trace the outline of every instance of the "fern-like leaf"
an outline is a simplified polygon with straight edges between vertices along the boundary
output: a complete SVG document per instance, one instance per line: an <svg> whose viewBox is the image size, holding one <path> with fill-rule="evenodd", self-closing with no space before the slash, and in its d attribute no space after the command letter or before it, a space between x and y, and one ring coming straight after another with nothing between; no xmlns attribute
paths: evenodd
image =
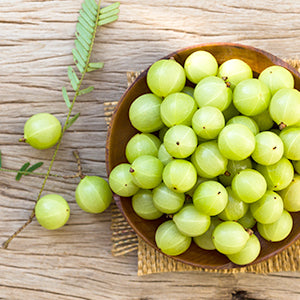
<svg viewBox="0 0 300 300"><path fill-rule="evenodd" d="M78 23L76 25L76 33L75 47L72 51L73 55L73 58L79 72L82 74L86 71L89 72L99 69L103 67L103 63L92 63L95 65L88 64L89 54L89 50L92 43L93 38L93 34L96 26L96 20L98 27L112 22L118 20L119 9L120 3L118 2L112 4L108 6L100 9L99 16L97 19L98 10L98 6L94 0L85 0L82 5L78 19ZM69 77L71 81L72 87L77 86L76 81L71 73L68 75L72 75L72 78Z"/></svg>
<svg viewBox="0 0 300 300"><path fill-rule="evenodd" d="M95 29L98 11L98 6L94 0L85 0L82 5L78 19L78 23L76 25L76 33L75 47L72 51L73 55L73 58L78 70L82 74L84 73L88 63L89 53L90 47L92 43L93 35Z"/></svg>
<svg viewBox="0 0 300 300"><path fill-rule="evenodd" d="M92 8L93 6L93 9L97 11L98 10L98 6L95 1L96 0L87 0L87 2Z"/></svg>
<svg viewBox="0 0 300 300"><path fill-rule="evenodd" d="M114 3L101 9L100 11L100 15L98 25L101 26L108 24L117 20L118 18L120 2L116 2Z"/></svg>
<svg viewBox="0 0 300 300"><path fill-rule="evenodd" d="M91 86L90 87L83 89L79 91L79 95L83 95L91 92L95 89L93 88L95 87Z"/></svg>
<svg viewBox="0 0 300 300"><path fill-rule="evenodd" d="M75 92L77 90L79 82L79 80L75 72L72 67L69 66L68 69L68 76L70 80L72 86Z"/></svg>
<svg viewBox="0 0 300 300"><path fill-rule="evenodd" d="M33 165L27 169L27 172L33 172L34 171L43 165L43 162L39 162ZM30 174L25 174L28 175Z"/></svg>
<svg viewBox="0 0 300 300"><path fill-rule="evenodd" d="M89 63L88 65L87 72L90 72L103 68L104 64L103 62L96 62L92 63Z"/></svg>
<svg viewBox="0 0 300 300"><path fill-rule="evenodd" d="M17 181L19 181L21 178L23 174L22 172L27 171L25 170L29 167L30 163L28 162L24 164L23 164L16 176L15 179Z"/></svg>
<svg viewBox="0 0 300 300"><path fill-rule="evenodd" d="M63 86L62 91L63 97L65 101L67 108L70 109L71 105L67 92L66 88L64 87Z"/></svg>
<svg viewBox="0 0 300 300"><path fill-rule="evenodd" d="M67 123L66 129L70 128L73 124L78 118L80 115L80 113L78 113L70 119Z"/></svg>

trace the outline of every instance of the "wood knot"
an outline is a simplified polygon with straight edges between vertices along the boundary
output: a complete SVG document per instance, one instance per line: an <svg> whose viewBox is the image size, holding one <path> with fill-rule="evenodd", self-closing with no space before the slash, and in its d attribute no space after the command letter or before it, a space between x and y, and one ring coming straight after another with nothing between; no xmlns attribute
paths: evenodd
<svg viewBox="0 0 300 300"><path fill-rule="evenodd" d="M232 300L259 300L248 296L248 292L243 290L238 290L240 291L235 291L231 293L232 296Z"/></svg>

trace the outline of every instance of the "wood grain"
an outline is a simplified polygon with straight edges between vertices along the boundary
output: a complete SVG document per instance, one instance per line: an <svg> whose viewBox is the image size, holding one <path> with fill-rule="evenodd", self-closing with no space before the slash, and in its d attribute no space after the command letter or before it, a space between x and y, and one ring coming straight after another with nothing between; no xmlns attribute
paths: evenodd
<svg viewBox="0 0 300 300"><path fill-rule="evenodd" d="M80 98L73 113L81 112L81 116L65 136L53 169L54 173L74 173L77 167L71 150L79 149L85 172L92 175L106 176L105 165L105 149L106 129L103 102L118 100L127 87L126 71L144 69L155 60L175 50L198 43L215 42L237 42L258 47L283 58L299 57L300 41L300 2L291 0L281 1L215 1L169 1L121 0L120 21L101 29L98 33L93 54L95 61L105 61L105 66L102 71L88 75L85 83L95 85L95 92ZM34 221L11 245L9 249L0 251L0 299L219 299L300 299L300 274L291 272L274 274L268 276L249 274L227 275L199 273L184 273L158 274L137 278L137 264L136 255L115 258L111 254L110 210L98 216L81 212L74 201L74 192L78 179L62 181L51 177L46 186L45 193L53 192L62 194L70 203L72 214L67 226L57 231L45 231ZM34 162L45 161L44 172L47 168L53 149L40 152L16 141L22 136L23 125L27 118L35 113L45 111L53 113L62 121L66 118L66 108L60 92L63 85L70 89L67 78L67 66L72 64L71 50L73 46L75 23L82 0L55 0L51 1L17 0L0 0L0 147L3 157L3 167L18 168L26 161ZM12 174L0 173L0 231L2 242L27 219L32 209L43 179L25 176L18 184ZM103 5L113 3L107 0Z"/></svg>

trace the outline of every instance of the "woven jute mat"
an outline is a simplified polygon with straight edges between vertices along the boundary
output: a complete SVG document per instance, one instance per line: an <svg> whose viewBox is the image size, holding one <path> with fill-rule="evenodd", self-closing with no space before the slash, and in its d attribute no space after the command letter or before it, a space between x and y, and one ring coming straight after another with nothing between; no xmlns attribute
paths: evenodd
<svg viewBox="0 0 300 300"><path fill-rule="evenodd" d="M143 275L155 273L166 272L200 271L204 272L225 273L234 273L247 272L265 274L273 272L288 271L300 271L300 240L298 240L288 248L277 255L267 260L256 265L232 269L224 270L205 269L184 264L162 254L150 246L137 236L136 234L127 222L118 208L116 204L112 204L112 220L111 224L112 236L112 254L115 256L120 256L137 250L138 260L138 275ZM105 116L107 124L110 122L114 109L118 102L108 102L104 103ZM141 72L127 72L127 77L128 85L129 87L132 83ZM287 62L300 71L300 60L287 59Z"/></svg>

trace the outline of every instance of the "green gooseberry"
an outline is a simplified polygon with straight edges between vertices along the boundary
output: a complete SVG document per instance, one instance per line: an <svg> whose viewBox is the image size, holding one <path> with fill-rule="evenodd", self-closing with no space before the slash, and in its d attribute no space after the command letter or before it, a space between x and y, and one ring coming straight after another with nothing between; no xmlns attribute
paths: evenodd
<svg viewBox="0 0 300 300"><path fill-rule="evenodd" d="M75 195L76 201L80 208L85 211L91 213L100 213L104 211L110 204L112 200L112 193L110 189L109 184L103 179L97 176L85 176L78 185L76 189Z"/></svg>
<svg viewBox="0 0 300 300"><path fill-rule="evenodd" d="M185 72L182 66L177 62L173 59L163 59L155 62L149 69L147 75L147 83L150 90L155 94L160 97L165 97L172 93L179 92L184 88L186 80Z"/></svg>
<svg viewBox="0 0 300 300"><path fill-rule="evenodd" d="M35 208L35 215L39 224L45 228L50 230L54 230L59 228L66 224L69 218L70 214L70 208L66 200L61 196L57 194L49 194L40 198L37 202Z"/></svg>
<svg viewBox="0 0 300 300"><path fill-rule="evenodd" d="M58 142L62 132L61 125L58 119L54 116L48 113L38 113L29 118L26 122L24 128L24 139L20 139L30 144L34 148L42 150L43 149L47 149L53 146Z"/></svg>

